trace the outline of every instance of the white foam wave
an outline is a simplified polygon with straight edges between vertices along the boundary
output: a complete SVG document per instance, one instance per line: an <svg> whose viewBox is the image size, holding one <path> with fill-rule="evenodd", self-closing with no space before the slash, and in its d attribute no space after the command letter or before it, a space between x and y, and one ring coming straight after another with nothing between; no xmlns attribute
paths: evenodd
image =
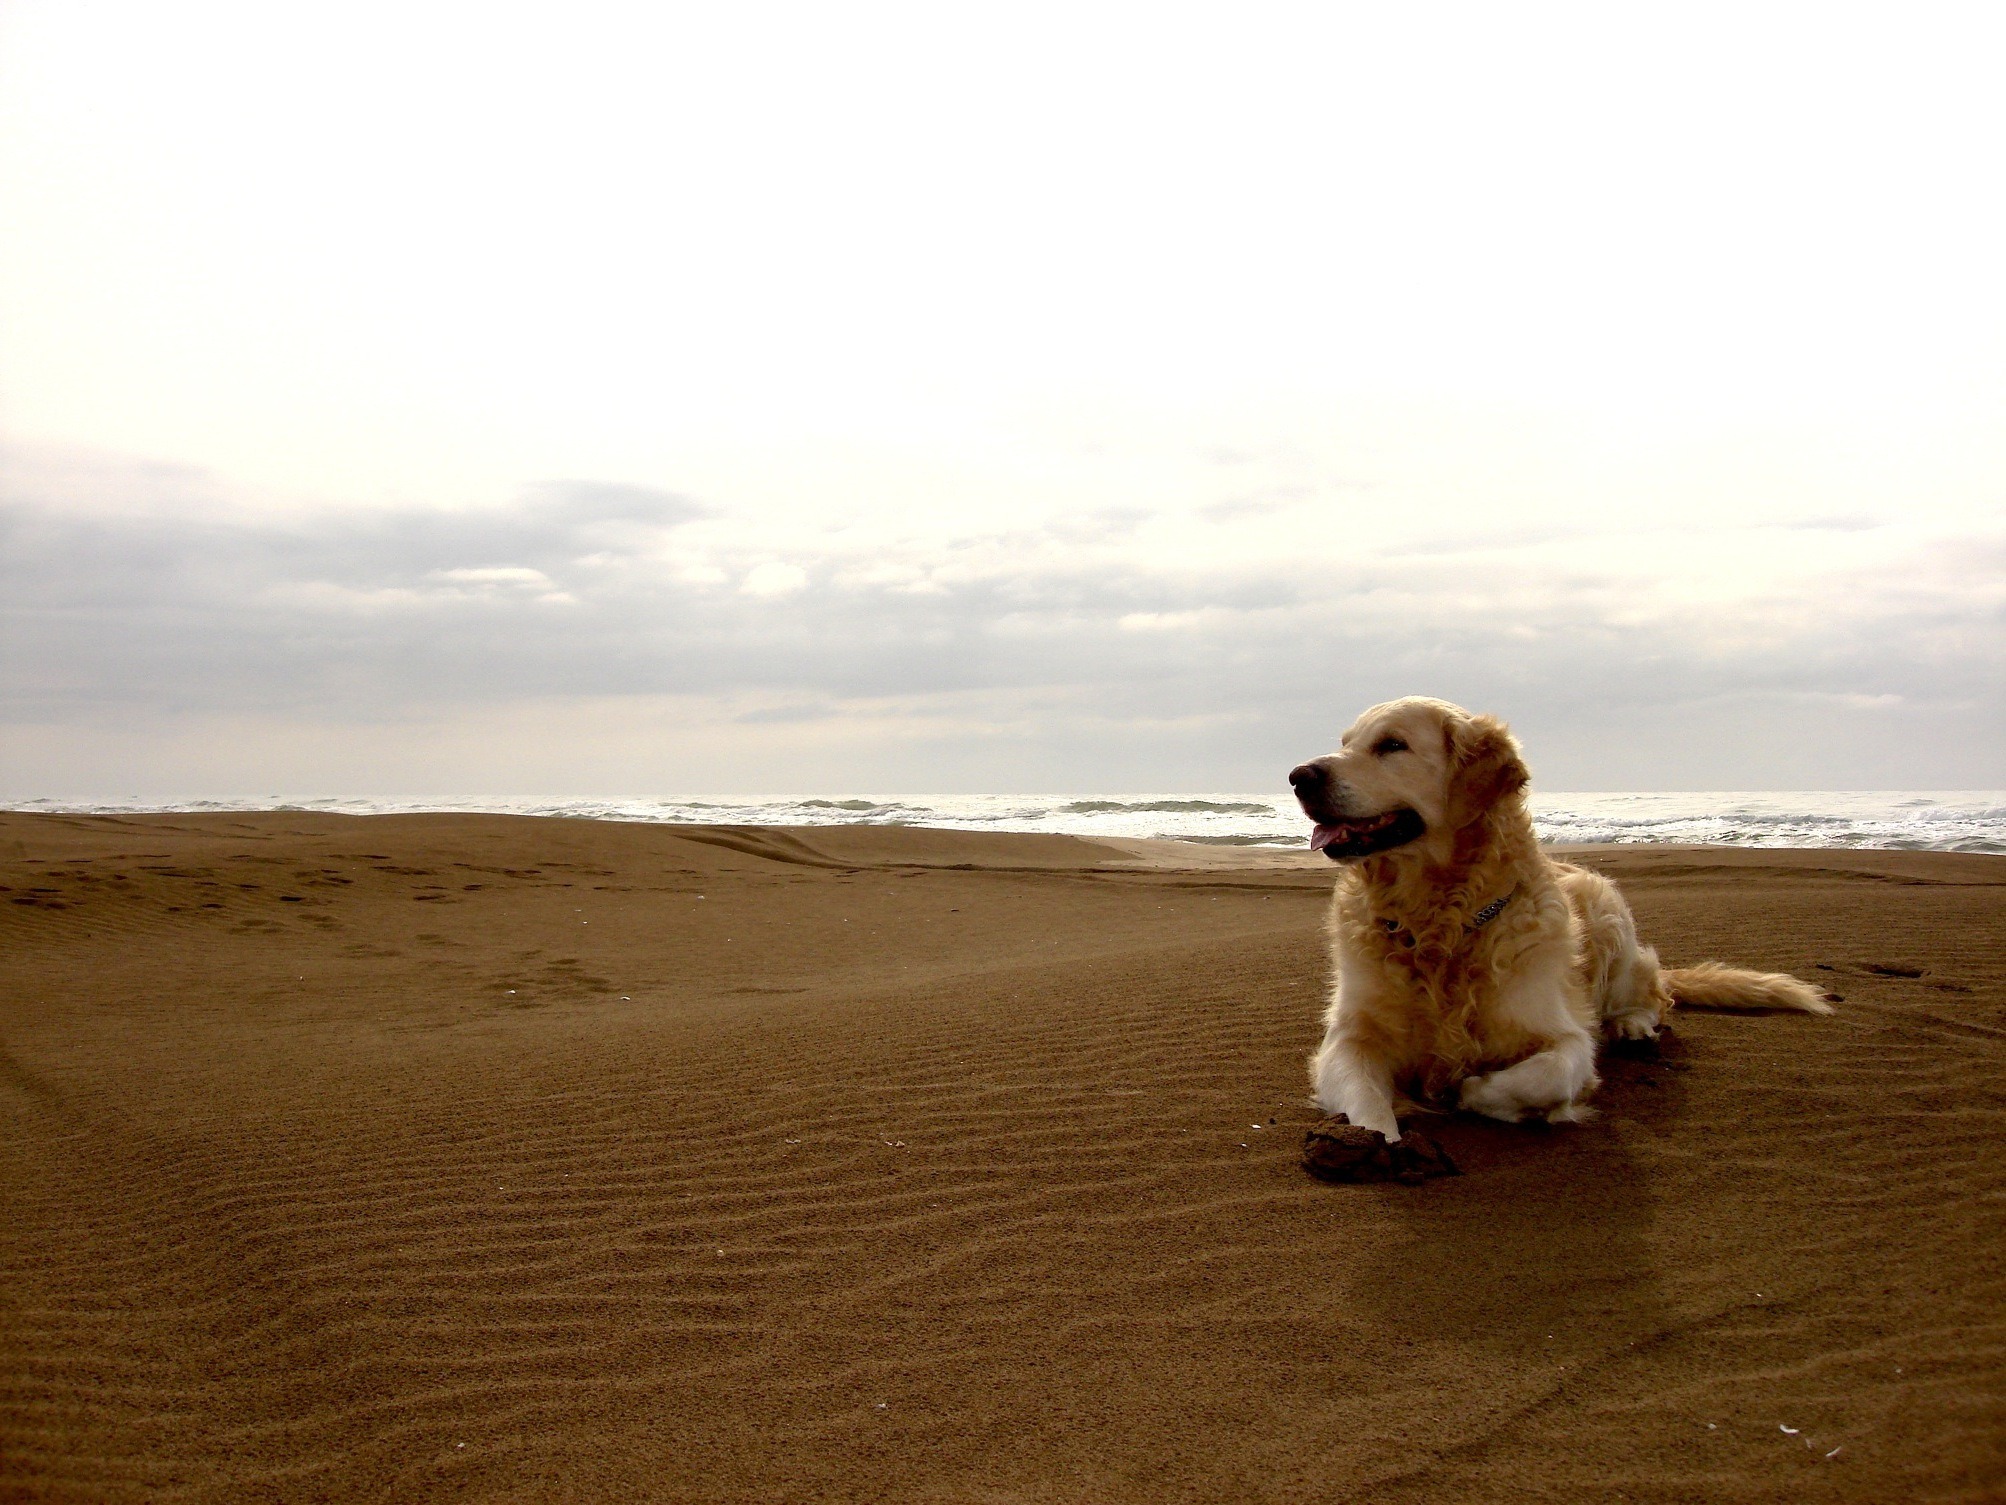
<svg viewBox="0 0 2006 1505"><path fill-rule="evenodd" d="M1214 844L1287 847L1304 846L1308 825L1291 798L1223 791L1121 796L934 796L881 800L854 797L717 800L548 798L544 799L397 800L352 798L209 800L156 803L133 800L23 802L9 808L57 813L295 810L352 814L481 812L666 823L815 825L859 823L1131 837L1163 837ZM1849 792L1539 794L1533 799L1536 830L1549 843L1661 843L1785 847L1893 848L2006 854L2006 792Z"/></svg>

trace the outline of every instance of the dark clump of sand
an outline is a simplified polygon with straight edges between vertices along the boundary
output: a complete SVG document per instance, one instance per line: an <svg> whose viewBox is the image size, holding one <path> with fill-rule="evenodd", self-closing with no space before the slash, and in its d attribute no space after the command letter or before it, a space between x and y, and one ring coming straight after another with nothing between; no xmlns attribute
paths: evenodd
<svg viewBox="0 0 2006 1505"><path fill-rule="evenodd" d="M1327 1185L1304 1174L1305 1084L1324 982L1322 860L1153 844L858 828L776 832L457 816L272 816L0 817L0 1498L78 1500L540 1499L1081 1501L1996 1500L2006 1485L2006 861L1941 854L1605 849L1582 855L1620 880L1668 963L1715 959L1802 974L1845 996L1835 1018L1682 1013L1660 1054L1609 1056L1597 1122L1558 1130L1438 1118L1426 1127L1463 1173L1416 1184Z"/></svg>
<svg viewBox="0 0 2006 1505"><path fill-rule="evenodd" d="M1429 1134L1411 1123L1397 1142L1389 1142L1381 1133L1352 1124L1341 1115L1312 1124L1304 1135L1303 1168L1318 1179L1337 1183L1396 1182L1413 1185L1435 1176L1461 1174L1453 1160Z"/></svg>

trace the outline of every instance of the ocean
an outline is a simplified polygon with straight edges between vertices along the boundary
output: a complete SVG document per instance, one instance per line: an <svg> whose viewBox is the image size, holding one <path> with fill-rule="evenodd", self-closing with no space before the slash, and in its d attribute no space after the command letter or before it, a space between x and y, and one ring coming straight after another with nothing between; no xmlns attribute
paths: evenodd
<svg viewBox="0 0 2006 1505"><path fill-rule="evenodd" d="M893 800L793 798L718 800L553 798L440 800L258 799L174 803L29 801L7 808L55 813L300 810L353 814L483 812L664 823L795 825L880 824L1101 836L1168 838L1214 844L1280 848L1306 846L1309 824L1287 795L1212 792L1121 796L915 796ZM1533 819L1541 840L1550 843L1663 843L1782 847L1840 847L2006 853L2006 792L1995 791L1535 793Z"/></svg>

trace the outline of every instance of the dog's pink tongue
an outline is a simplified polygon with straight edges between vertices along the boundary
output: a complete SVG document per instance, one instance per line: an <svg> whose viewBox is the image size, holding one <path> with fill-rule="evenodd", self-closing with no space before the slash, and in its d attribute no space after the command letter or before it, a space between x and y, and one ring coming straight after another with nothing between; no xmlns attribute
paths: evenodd
<svg viewBox="0 0 2006 1505"><path fill-rule="evenodd" d="M1314 829L1310 841L1310 850L1320 851L1346 834L1347 828L1341 825L1331 824L1317 824Z"/></svg>

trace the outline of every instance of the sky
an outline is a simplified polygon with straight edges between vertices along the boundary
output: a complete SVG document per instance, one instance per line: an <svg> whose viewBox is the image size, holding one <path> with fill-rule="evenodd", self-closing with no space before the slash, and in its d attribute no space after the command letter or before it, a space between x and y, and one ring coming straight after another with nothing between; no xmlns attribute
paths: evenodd
<svg viewBox="0 0 2006 1505"><path fill-rule="evenodd" d="M0 800L1263 791L1378 699L1428 693L1505 716L1548 790L2006 787L2006 90L2006 11L1975 6L307 5L0 1Z"/></svg>

